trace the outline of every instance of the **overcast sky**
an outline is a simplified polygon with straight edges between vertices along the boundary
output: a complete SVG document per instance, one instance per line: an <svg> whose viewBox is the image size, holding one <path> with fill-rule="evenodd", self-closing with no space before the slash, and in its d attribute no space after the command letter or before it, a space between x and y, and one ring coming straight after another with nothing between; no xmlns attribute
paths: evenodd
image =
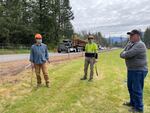
<svg viewBox="0 0 150 113"><path fill-rule="evenodd" d="M103 35L122 35L126 34L126 32L131 30L134 29L140 29L145 30L146 27L150 26L150 0L70 0L71 6L72 6L72 10L74 13L75 18L72 22L73 25L76 32L79 32L84 30L92 32L99 31L101 31Z"/></svg>

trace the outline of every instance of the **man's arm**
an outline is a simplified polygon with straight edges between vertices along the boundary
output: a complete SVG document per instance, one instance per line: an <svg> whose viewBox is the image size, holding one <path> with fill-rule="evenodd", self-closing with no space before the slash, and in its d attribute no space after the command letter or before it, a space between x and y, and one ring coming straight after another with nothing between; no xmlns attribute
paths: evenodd
<svg viewBox="0 0 150 113"><path fill-rule="evenodd" d="M85 52L87 52L87 43L85 46Z"/></svg>
<svg viewBox="0 0 150 113"><path fill-rule="evenodd" d="M95 58L98 59L98 47L96 43L95 46Z"/></svg>
<svg viewBox="0 0 150 113"><path fill-rule="evenodd" d="M33 47L31 47L30 55L30 59L29 59L32 64L34 62L33 58L34 59Z"/></svg>
<svg viewBox="0 0 150 113"><path fill-rule="evenodd" d="M126 45L123 50L120 54L120 57L124 59L124 55L123 57L124 52L128 50L129 48L129 46L130 48L132 43L129 41Z"/></svg>
<svg viewBox="0 0 150 113"><path fill-rule="evenodd" d="M46 45L46 52L45 56L48 62L49 63L50 63L48 51L48 47Z"/></svg>
<svg viewBox="0 0 150 113"><path fill-rule="evenodd" d="M30 55L30 59L32 70L34 67L34 56L33 47L31 47Z"/></svg>
<svg viewBox="0 0 150 113"><path fill-rule="evenodd" d="M140 44L135 45L129 50L125 51L125 49L122 53L121 51L120 57L126 59L131 58L144 51L145 51L145 47L142 43L138 43Z"/></svg>
<svg viewBox="0 0 150 113"><path fill-rule="evenodd" d="M129 49L133 44L132 42L128 41L128 42L124 48L125 51Z"/></svg>

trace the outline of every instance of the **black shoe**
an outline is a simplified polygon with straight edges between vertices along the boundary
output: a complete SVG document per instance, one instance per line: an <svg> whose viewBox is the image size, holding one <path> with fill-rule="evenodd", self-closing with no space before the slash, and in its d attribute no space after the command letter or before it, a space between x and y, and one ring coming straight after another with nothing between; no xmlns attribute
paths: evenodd
<svg viewBox="0 0 150 113"><path fill-rule="evenodd" d="M135 107L129 102L124 102L123 105L126 106L131 107Z"/></svg>
<svg viewBox="0 0 150 113"><path fill-rule="evenodd" d="M46 82L46 87L49 88L50 86L49 87L49 82Z"/></svg>
<svg viewBox="0 0 150 113"><path fill-rule="evenodd" d="M84 77L79 80L86 80L87 78L88 77Z"/></svg>
<svg viewBox="0 0 150 113"><path fill-rule="evenodd" d="M46 83L46 87L49 88L50 88L49 83Z"/></svg>
<svg viewBox="0 0 150 113"><path fill-rule="evenodd" d="M87 81L91 82L93 79L94 78L91 78Z"/></svg>
<svg viewBox="0 0 150 113"><path fill-rule="evenodd" d="M129 112L136 113L144 113L143 110L139 110L134 108L129 109Z"/></svg>

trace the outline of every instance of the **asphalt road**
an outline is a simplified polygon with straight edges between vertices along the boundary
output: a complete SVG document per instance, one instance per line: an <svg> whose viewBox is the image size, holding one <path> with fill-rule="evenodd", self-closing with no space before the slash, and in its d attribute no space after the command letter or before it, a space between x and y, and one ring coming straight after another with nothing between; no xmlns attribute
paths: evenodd
<svg viewBox="0 0 150 113"><path fill-rule="evenodd" d="M28 54L12 54L10 55L0 55L0 64L2 62L6 62L20 60L28 60L30 55ZM50 58L52 56L58 56L69 55L66 53L49 53ZM77 53L68 53L71 54L79 54Z"/></svg>
<svg viewBox="0 0 150 113"><path fill-rule="evenodd" d="M28 60L30 55L28 54L12 54L10 55L0 55L0 64L2 62L6 62L20 60ZM69 54L67 53L49 53L50 58L51 57L58 56L64 56ZM117 48L111 48L113 49L105 50L100 50L100 52L108 51L113 50L119 49ZM80 53L78 52L76 53L68 53L71 55L75 55ZM81 51L80 54L82 53Z"/></svg>

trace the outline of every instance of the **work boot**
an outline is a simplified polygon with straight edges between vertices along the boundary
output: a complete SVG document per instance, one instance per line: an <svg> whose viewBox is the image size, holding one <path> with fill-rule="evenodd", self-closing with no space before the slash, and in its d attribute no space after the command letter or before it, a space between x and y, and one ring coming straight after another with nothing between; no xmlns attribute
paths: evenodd
<svg viewBox="0 0 150 113"><path fill-rule="evenodd" d="M47 84L46 82L46 87L49 88L50 87L48 82Z"/></svg>
<svg viewBox="0 0 150 113"><path fill-rule="evenodd" d="M124 102L123 105L126 106L131 107L135 107L129 102Z"/></svg>
<svg viewBox="0 0 150 113"><path fill-rule="evenodd" d="M91 78L87 81L91 82L93 79L94 78Z"/></svg>
<svg viewBox="0 0 150 113"><path fill-rule="evenodd" d="M132 108L128 110L130 111L128 112L137 113L144 113L144 111L142 110L138 110L134 108Z"/></svg>
<svg viewBox="0 0 150 113"><path fill-rule="evenodd" d="M79 80L86 80L88 78L84 76L84 77Z"/></svg>

